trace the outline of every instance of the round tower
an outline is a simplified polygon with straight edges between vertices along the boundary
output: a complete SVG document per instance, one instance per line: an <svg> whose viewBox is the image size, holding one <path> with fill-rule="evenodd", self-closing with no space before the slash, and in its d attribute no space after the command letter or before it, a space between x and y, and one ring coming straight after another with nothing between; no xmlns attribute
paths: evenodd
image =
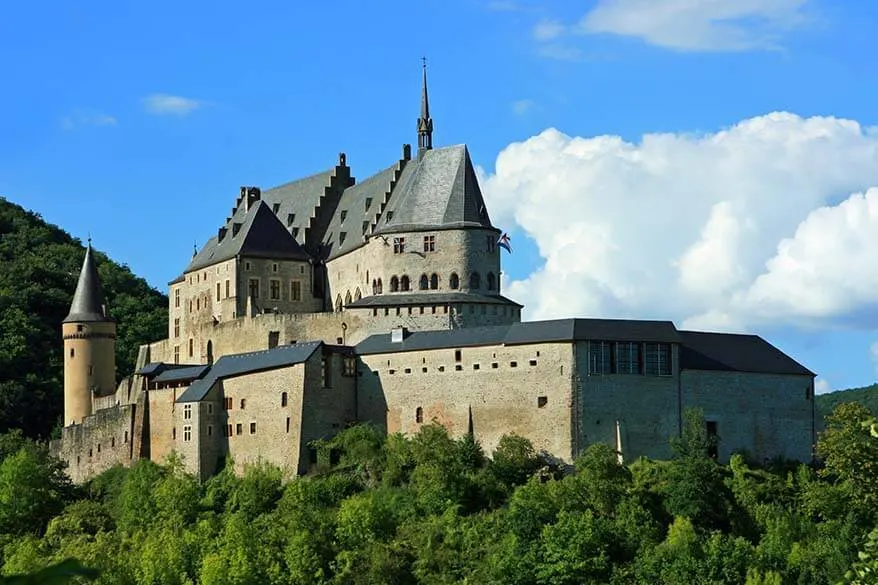
<svg viewBox="0 0 878 585"><path fill-rule="evenodd" d="M69 313L62 323L64 350L64 426L80 424L84 418L92 413L93 397L111 394L115 391L115 351L116 325L107 315L106 306L89 239L83 264Z"/></svg>

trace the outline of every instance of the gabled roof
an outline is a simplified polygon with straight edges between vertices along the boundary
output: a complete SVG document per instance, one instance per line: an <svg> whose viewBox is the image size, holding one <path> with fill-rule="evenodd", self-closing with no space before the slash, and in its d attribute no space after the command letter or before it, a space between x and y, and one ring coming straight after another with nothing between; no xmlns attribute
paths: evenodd
<svg viewBox="0 0 878 585"><path fill-rule="evenodd" d="M487 210L469 154L465 144L424 151L421 159L410 161L405 167L388 205L374 233L384 233L458 227L478 227L493 228Z"/></svg>
<svg viewBox="0 0 878 585"><path fill-rule="evenodd" d="M90 242L87 247L83 263L68 316L64 319L62 323L75 322L110 322L111 320L106 313L106 306L101 284L94 259Z"/></svg>
<svg viewBox="0 0 878 585"><path fill-rule="evenodd" d="M459 292L423 292L399 293L390 293L365 297L345 306L349 308L361 308L430 305L461 303L509 305L517 307L523 306L501 295L487 295Z"/></svg>
<svg viewBox="0 0 878 585"><path fill-rule="evenodd" d="M181 382L195 380L200 378L209 370L210 366L206 365L196 365L177 368L166 369L152 379L152 382L159 383L164 383Z"/></svg>
<svg viewBox="0 0 878 585"><path fill-rule="evenodd" d="M497 326L466 328L451 330L411 332L402 342L391 342L391 333L371 335L356 346L357 353L362 355L436 349L492 345L521 345L525 344L593 340L663 342L672 343L680 341L673 323L666 321L649 321L586 319L561 319L545 321L523 322Z"/></svg>
<svg viewBox="0 0 878 585"><path fill-rule="evenodd" d="M309 255L287 230L263 199L259 201L248 211L234 215L222 240L217 236L212 237L192 260L185 272L196 270L240 255L288 260L309 260Z"/></svg>
<svg viewBox="0 0 878 585"><path fill-rule="evenodd" d="M268 350L221 356L203 377L195 381L177 398L177 402L196 402L202 400L218 380L245 374L285 367L304 362L321 346L321 341L281 346Z"/></svg>
<svg viewBox="0 0 878 585"><path fill-rule="evenodd" d="M681 369L717 371L737 371L741 372L808 375L813 376L815 374L757 335L751 335L705 332L679 331L682 343L680 356Z"/></svg>

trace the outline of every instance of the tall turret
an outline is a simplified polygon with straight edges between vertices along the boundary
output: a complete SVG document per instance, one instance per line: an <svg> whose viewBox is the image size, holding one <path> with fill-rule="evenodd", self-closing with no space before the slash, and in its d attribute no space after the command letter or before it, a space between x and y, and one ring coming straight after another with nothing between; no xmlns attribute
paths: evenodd
<svg viewBox="0 0 878 585"><path fill-rule="evenodd" d="M425 152L432 149L432 142L433 122L429 112L429 105L427 87L426 62L426 57L423 60L423 75L420 116L418 119L418 158L422 158Z"/></svg>
<svg viewBox="0 0 878 585"><path fill-rule="evenodd" d="M84 418L92 413L93 397L110 394L115 391L115 352L116 324L108 317L105 301L93 255L90 239L89 241L77 286L68 316L62 321L62 331L64 346L64 426L81 423Z"/></svg>

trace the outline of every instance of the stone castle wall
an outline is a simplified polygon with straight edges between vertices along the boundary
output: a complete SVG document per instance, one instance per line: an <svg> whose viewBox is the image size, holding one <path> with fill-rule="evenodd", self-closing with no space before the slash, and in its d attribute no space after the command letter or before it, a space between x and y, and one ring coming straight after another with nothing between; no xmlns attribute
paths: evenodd
<svg viewBox="0 0 878 585"><path fill-rule="evenodd" d="M129 465L138 455L133 449L133 438L135 431L135 421L136 405L128 404L102 410L84 418L81 424L69 425L62 428L60 439L50 443L50 451L67 465L67 474L75 483L80 483L116 465Z"/></svg>

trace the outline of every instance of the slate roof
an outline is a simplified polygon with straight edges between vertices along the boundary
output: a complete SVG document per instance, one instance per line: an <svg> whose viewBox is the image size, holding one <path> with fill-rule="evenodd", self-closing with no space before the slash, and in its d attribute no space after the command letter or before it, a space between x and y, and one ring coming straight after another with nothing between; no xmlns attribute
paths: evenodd
<svg viewBox="0 0 878 585"><path fill-rule="evenodd" d="M157 383L168 383L194 380L200 378L209 370L210 366L206 365L195 365L182 367L166 369L153 378L151 381Z"/></svg>
<svg viewBox="0 0 878 585"><path fill-rule="evenodd" d="M734 371L754 373L792 374L815 376L815 374L757 335L748 335L705 332L679 331L682 343L680 356L682 369L717 371Z"/></svg>
<svg viewBox="0 0 878 585"><path fill-rule="evenodd" d="M387 233L458 227L480 227L493 228L483 198L468 151L464 144L425 151L421 159L410 161L402 172L399 181L374 233Z"/></svg>
<svg viewBox="0 0 878 585"><path fill-rule="evenodd" d="M248 211L236 216L228 226L228 230L223 239L219 241L218 236L213 236L192 260L186 270L187 273L240 255L291 260L307 260L311 257L307 253L290 234L264 201L260 200ZM236 234L233 227L236 223L240 225Z"/></svg>
<svg viewBox="0 0 878 585"><path fill-rule="evenodd" d="M68 316L64 319L62 323L75 322L108 322L112 321L106 314L106 306L101 284L94 259L90 242L87 248Z"/></svg>
<svg viewBox="0 0 878 585"><path fill-rule="evenodd" d="M375 174L364 181L347 188L344 192L323 238L323 242L329 251L327 258L331 259L355 249L365 244L366 240L363 229L363 223L368 222L366 234L370 234L381 213L383 203L391 188L399 163L395 164ZM345 233L344 240L341 242L341 233ZM367 199L370 204L366 207Z"/></svg>
<svg viewBox="0 0 878 585"><path fill-rule="evenodd" d="M224 356L220 357L203 377L195 381L177 398L177 402L196 402L202 400L217 381L234 376L279 368L305 362L322 345L321 341L279 346L272 349Z"/></svg>
<svg viewBox="0 0 878 585"><path fill-rule="evenodd" d="M399 293L390 293L365 297L345 306L350 308L392 307L397 306L450 304L457 303L484 304L510 305L518 307L524 306L501 295L484 295L460 292L446 292L442 293L421 291L423 292Z"/></svg>
<svg viewBox="0 0 878 585"><path fill-rule="evenodd" d="M272 210L277 206L276 215L288 231L292 232L294 228L298 228L297 242L304 244L305 229L309 227L310 220L330 184L335 172L333 168L263 191L261 195L262 200L268 204Z"/></svg>
<svg viewBox="0 0 878 585"><path fill-rule="evenodd" d="M555 320L513 323L509 325L467 328L452 330L410 332L402 342L392 343L390 333L372 335L356 346L357 353L364 355L396 352L492 345L514 345L585 340L636 341L665 342L672 343L680 341L673 323L666 321L649 321L586 319L562 319Z"/></svg>

